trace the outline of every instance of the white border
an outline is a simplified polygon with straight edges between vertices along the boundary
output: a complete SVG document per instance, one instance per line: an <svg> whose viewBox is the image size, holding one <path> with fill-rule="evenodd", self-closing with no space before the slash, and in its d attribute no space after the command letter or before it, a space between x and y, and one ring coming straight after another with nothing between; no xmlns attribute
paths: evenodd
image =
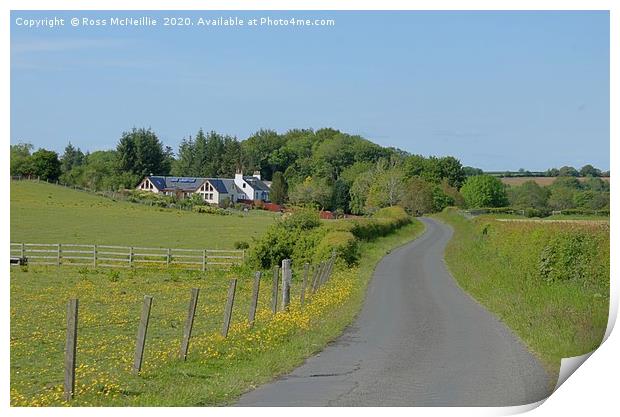
<svg viewBox="0 0 620 417"><path fill-rule="evenodd" d="M386 0L380 1L358 0L262 0L182 0L176 1L150 0L90 0L86 2L51 0L5 0L0 3L2 14L0 33L1 50L4 57L0 68L4 94L0 107L0 127L3 133L5 152L0 153L3 170L1 182L6 190L10 189L8 148L10 131L10 10L227 10L610 10L611 30L611 69L610 73L611 99L610 105L611 125L611 137L618 139L618 76L620 72L618 44L620 40L620 2L609 0L475 0L471 1L457 0ZM568 415L607 414L617 408L618 355L620 344L617 332L610 333L618 311L618 279L612 279L610 322L607 332L609 338L576 373L547 400L544 405L531 412L535 415L564 414ZM7 270L3 281L1 322L2 326L2 359L0 365L2 376L2 407L12 415L40 414L63 415L77 415L85 412L96 415L141 413L142 409L133 408L107 409L43 409L9 408L9 283ZM308 415L316 413L334 415L351 412L367 415L388 412L395 415L503 415L523 412L536 407L532 405L512 408L397 408L381 409L369 408L349 410L330 408L319 410L300 408L292 410L295 414ZM189 408L178 409L158 408L147 412L166 415L172 413L231 415L255 413L279 416L289 414L291 410L283 408L246 409L224 408L211 408L207 409ZM2 253L9 253L9 193L5 192L1 207L2 217ZM617 168L618 144L610 140L611 159L610 168L615 173ZM612 209L618 206L617 184L612 180ZM617 252L617 229L612 221L612 254ZM618 267L612 255L611 276L617 276Z"/></svg>

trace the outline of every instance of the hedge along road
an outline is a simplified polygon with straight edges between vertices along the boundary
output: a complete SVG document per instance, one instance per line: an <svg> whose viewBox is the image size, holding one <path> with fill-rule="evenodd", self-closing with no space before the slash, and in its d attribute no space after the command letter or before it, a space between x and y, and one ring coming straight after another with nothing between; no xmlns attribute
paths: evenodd
<svg viewBox="0 0 620 417"><path fill-rule="evenodd" d="M443 251L453 232L450 227L431 219L422 218L427 230L420 238L392 252L378 264L370 283L363 308L356 320L340 337L291 373L243 395L238 402L238 406L507 406L531 403L549 396L549 377L537 360L506 326L460 289L444 264Z"/></svg>

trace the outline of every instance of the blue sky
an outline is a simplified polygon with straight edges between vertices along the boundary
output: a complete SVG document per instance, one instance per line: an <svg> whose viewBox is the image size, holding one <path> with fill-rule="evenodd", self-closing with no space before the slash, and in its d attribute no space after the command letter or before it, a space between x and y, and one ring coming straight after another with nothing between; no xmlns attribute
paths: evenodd
<svg viewBox="0 0 620 417"><path fill-rule="evenodd" d="M245 138L260 128L286 129L333 127L352 134L359 134L379 144L425 155L454 155L465 164L489 170L526 168L534 171L567 164L579 167L589 162L605 170L609 168L609 14L605 12L219 12L11 12L11 143L25 142L61 152L68 141L87 151L113 148L123 131L135 127L152 127L164 143L176 149L180 140L202 128ZM149 16L160 21L165 16L261 18L265 16L336 19L335 27L219 27L88 27L26 28L15 23L17 17L33 19L53 16L107 18L114 16Z"/></svg>

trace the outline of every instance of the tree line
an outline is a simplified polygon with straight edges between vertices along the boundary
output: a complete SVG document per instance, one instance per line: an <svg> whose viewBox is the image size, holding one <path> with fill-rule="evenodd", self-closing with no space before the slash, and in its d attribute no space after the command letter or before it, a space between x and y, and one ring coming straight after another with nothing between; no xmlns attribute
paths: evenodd
<svg viewBox="0 0 620 417"><path fill-rule="evenodd" d="M371 213L381 208L400 205L411 213L425 213L439 211L450 205L477 207L488 206L502 206L515 203L524 204L522 194L539 193L535 187L510 190L497 179L485 174L478 168L464 166L455 157L425 157L394 148L380 146L360 136L347 134L334 129L293 129L281 134L263 128L241 142L234 137L200 129L193 137L183 138L175 155L171 147L165 146L152 129L134 128L122 134L114 150L84 152L69 142L62 155L45 149L33 150L32 144L11 145L11 175L32 176L97 190L133 189L145 175L162 175L212 177L232 177L238 169L247 172L260 171L262 178L271 182L271 201L281 204L286 203L360 215ZM600 177L601 171L588 164L579 171L561 168L557 173L566 178L573 178L584 173L590 178ZM559 198L558 193L566 193L563 187L558 186L555 195L550 187L546 202L555 206L560 199L566 207L568 197ZM599 203L583 203L584 197L573 197L574 204L599 206L602 200L598 194L593 199ZM603 190L585 189L582 183L578 191L607 192Z"/></svg>

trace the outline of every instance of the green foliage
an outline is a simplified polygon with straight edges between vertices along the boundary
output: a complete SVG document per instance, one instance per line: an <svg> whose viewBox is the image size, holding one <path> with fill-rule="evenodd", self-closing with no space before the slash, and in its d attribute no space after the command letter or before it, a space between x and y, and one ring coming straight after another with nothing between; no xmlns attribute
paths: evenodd
<svg viewBox="0 0 620 417"><path fill-rule="evenodd" d="M76 149L70 142L65 148L63 155L60 159L61 163L61 169L62 173L66 173L70 172L73 168L81 165L84 163L85 157L82 151L78 148Z"/></svg>
<svg viewBox="0 0 620 417"><path fill-rule="evenodd" d="M549 198L550 194L549 190L540 186L534 181L527 181L519 186L508 188L508 198L511 206L519 209L527 208L542 209L547 207L547 202Z"/></svg>
<svg viewBox="0 0 620 417"><path fill-rule="evenodd" d="M193 206L192 211L197 213L212 214L224 216L231 215L232 213L224 209L217 207L206 205L200 205L198 206Z"/></svg>
<svg viewBox="0 0 620 417"><path fill-rule="evenodd" d="M234 248L239 250L244 249L248 249L249 247L249 243L245 241L236 241L234 244Z"/></svg>
<svg viewBox="0 0 620 417"><path fill-rule="evenodd" d="M353 225L350 230L355 237L362 240L373 240L379 237L387 235L408 223L412 220L407 214L403 208L397 206L395 207L389 207L378 210L371 218L355 219L351 221Z"/></svg>
<svg viewBox="0 0 620 417"><path fill-rule="evenodd" d="M286 201L287 195L287 184L282 173L278 171L273 174L272 183L270 189L270 198L272 202L278 204L282 204Z"/></svg>
<svg viewBox="0 0 620 417"><path fill-rule="evenodd" d="M325 179L321 178L307 177L303 182L296 185L289 195L289 199L293 204L324 209L329 207L332 194L332 190Z"/></svg>
<svg viewBox="0 0 620 417"><path fill-rule="evenodd" d="M214 177L226 176L227 177L232 177L237 169L240 168L242 156L241 144L233 137L221 135L213 131L205 135L204 130L200 129L193 140L191 136L188 139L184 138L179 146L178 157L174 162L172 168L172 173L177 176Z"/></svg>
<svg viewBox="0 0 620 417"><path fill-rule="evenodd" d="M539 270L540 276L544 281L551 282L570 280L586 280L593 263L599 255L598 247L599 243L593 236L582 231L574 231L576 232L562 233L554 236L541 252L539 264Z"/></svg>
<svg viewBox="0 0 620 417"><path fill-rule="evenodd" d="M560 168L558 172L558 176L563 177L577 177L579 176L579 172L573 167L569 166L564 166Z"/></svg>
<svg viewBox="0 0 620 417"><path fill-rule="evenodd" d="M327 259L335 252L337 258L344 260L348 266L354 265L359 260L359 243L355 236L351 232L343 231L330 231L321 239L315 250L314 258L316 262Z"/></svg>
<svg viewBox="0 0 620 417"><path fill-rule="evenodd" d="M403 199L401 205L410 213L414 215L419 215L432 212L434 211L433 185L420 177L416 176L408 180L406 185Z"/></svg>
<svg viewBox="0 0 620 417"><path fill-rule="evenodd" d="M298 256L294 259L301 259L306 260L310 258L318 242L326 230L322 230L318 233L311 233L320 227L320 221L318 212L308 209L302 209L288 215L270 227L262 238L257 241L250 255L250 259L253 264L263 268L268 268L274 265L279 265L283 259L291 259L294 253Z"/></svg>
<svg viewBox="0 0 620 417"><path fill-rule="evenodd" d="M588 164L584 166L579 170L579 172L580 176L585 177L600 177L602 172L598 169L589 164Z"/></svg>
<svg viewBox="0 0 620 417"><path fill-rule="evenodd" d="M420 155L411 155L406 158L404 162L404 167L405 175L409 178L418 176L434 184L439 184L443 179L447 180L449 185L458 188L462 185L466 177L466 172L463 168L459 160L450 156L438 158L433 156L426 158ZM476 169L471 168L467 172L471 173Z"/></svg>
<svg viewBox="0 0 620 417"><path fill-rule="evenodd" d="M447 210L438 216L453 227L454 234L445 251L446 263L460 286L511 328L543 361L551 375L557 375L562 358L581 355L597 348L601 342L608 322L610 265L609 226L598 223L556 223L540 221L524 222L501 222L483 216L470 221L455 211ZM481 234L486 227L487 235Z"/></svg>
<svg viewBox="0 0 620 417"><path fill-rule="evenodd" d="M488 175L478 175L476 176L468 177L461 189L461 193L465 200L466 205L471 208L486 207L499 207L507 205L508 201L505 188L503 184L498 178Z"/></svg>
<svg viewBox="0 0 620 417"><path fill-rule="evenodd" d="M147 175L168 175L170 171L169 159L167 153L172 151L165 150L162 143L151 129L140 128L140 129L133 128L131 131L123 133L117 145L118 161L118 165L120 170L134 174L139 177L143 177Z"/></svg>
<svg viewBox="0 0 620 417"><path fill-rule="evenodd" d="M316 211L308 210L300 210L289 215L271 227L263 237L256 242L250 254L251 263L265 269L280 264L283 259L294 259L298 262L302 263L324 258L327 252L336 249L338 257L344 260L349 265L354 263L357 258L357 246L360 240L373 240L379 237L387 235L412 221L406 212L400 207L388 207L380 210L371 218L348 220L338 220L322 225ZM334 245L330 250L327 246Z"/></svg>
<svg viewBox="0 0 620 417"><path fill-rule="evenodd" d="M281 223L284 228L288 230L299 231L309 230L318 227L320 224L320 219L319 214L316 210L308 209L299 209L293 213L287 215L283 218Z"/></svg>
<svg viewBox="0 0 620 417"><path fill-rule="evenodd" d="M532 218L534 217L541 218L547 217L551 215L551 210L550 210L546 208L530 208L532 207L524 209L524 213L525 217Z"/></svg>
<svg viewBox="0 0 620 417"><path fill-rule="evenodd" d="M43 180L49 180L54 181L58 179L61 173L61 164L58 158L58 154L55 152L43 149L39 149L30 156L30 164L32 168L32 174L39 177Z"/></svg>

